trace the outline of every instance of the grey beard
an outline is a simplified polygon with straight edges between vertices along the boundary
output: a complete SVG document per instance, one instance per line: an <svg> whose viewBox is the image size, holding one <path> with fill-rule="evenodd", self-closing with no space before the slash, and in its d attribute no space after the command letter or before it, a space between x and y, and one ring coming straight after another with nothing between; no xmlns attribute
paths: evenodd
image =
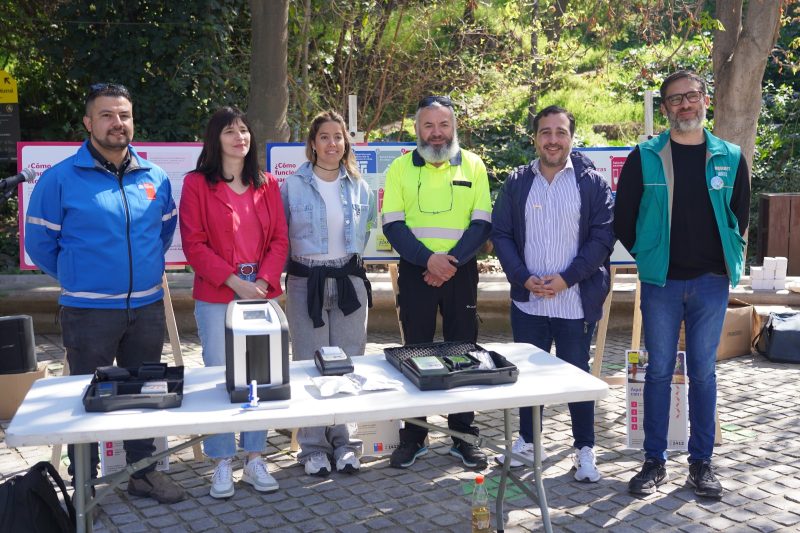
<svg viewBox="0 0 800 533"><path fill-rule="evenodd" d="M426 162L433 163L440 163L448 161L457 155L460 149L460 147L457 135L454 133L453 140L447 144L439 148L436 148L418 139L417 148L418 152Z"/></svg>
<svg viewBox="0 0 800 533"><path fill-rule="evenodd" d="M691 119L685 120L681 120L673 117L669 117L670 128L678 132L685 133L695 131L702 128L703 120L699 117L695 117Z"/></svg>

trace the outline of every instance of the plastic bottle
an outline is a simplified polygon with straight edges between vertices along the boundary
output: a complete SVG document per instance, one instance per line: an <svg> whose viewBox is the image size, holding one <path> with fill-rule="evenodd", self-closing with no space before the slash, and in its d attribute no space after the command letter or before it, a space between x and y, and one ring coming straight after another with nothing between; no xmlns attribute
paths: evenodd
<svg viewBox="0 0 800 533"><path fill-rule="evenodd" d="M472 517L472 533L491 533L491 524L488 493L484 484L484 475L477 475L475 479L475 484L472 495L471 515Z"/></svg>

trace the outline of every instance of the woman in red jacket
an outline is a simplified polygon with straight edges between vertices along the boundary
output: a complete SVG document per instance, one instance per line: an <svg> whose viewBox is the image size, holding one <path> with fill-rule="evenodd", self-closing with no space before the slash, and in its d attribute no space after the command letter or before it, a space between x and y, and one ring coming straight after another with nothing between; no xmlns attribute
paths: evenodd
<svg viewBox="0 0 800 533"><path fill-rule="evenodd" d="M227 305L234 299L257 299L274 298L281 294L280 277L288 252L287 227L278 185L275 176L259 171L256 147L251 145L252 133L244 114L236 108L223 107L212 116L206 129L203 148L194 171L186 175L181 195L179 219L183 250L188 262L195 271L193 294L195 301L195 316L202 347L202 354L205 366L225 365L225 340L224 327ZM228 498L234 493L231 462L236 453L235 436L229 433L210 436L204 443L205 454L217 461L209 495L215 498ZM265 492L277 490L278 484L268 471L261 457L266 447L266 431L241 432L240 445L247 453L242 480Z"/></svg>

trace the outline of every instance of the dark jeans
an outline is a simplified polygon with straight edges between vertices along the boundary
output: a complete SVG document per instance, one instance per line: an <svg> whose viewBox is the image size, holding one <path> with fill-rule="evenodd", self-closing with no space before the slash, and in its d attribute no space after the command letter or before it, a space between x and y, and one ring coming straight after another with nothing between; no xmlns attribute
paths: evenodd
<svg viewBox="0 0 800 533"><path fill-rule="evenodd" d="M665 461L671 397L670 392L676 360L676 350L681 322L685 322L686 336L686 366L689 382L688 392L690 436L688 446L690 463L711 459L714 445L716 398L716 355L729 297L729 281L727 276L709 273L690 280L667 280L664 287L642 282L641 305L645 343L649 355L644 388L644 443L645 457Z"/></svg>
<svg viewBox="0 0 800 533"><path fill-rule="evenodd" d="M166 326L163 301L158 301L136 309L93 309L62 306L60 314L63 341L71 375L93 374L97 367L113 365L115 360L117 365L123 367L139 367L143 362L160 362ZM151 456L155 450L152 438L123 441L128 465ZM99 463L98 446L95 442L91 447L91 476L96 477ZM70 460L69 474L74 475L74 446L68 445L68 455ZM141 471L139 475L156 468L154 464Z"/></svg>
<svg viewBox="0 0 800 533"><path fill-rule="evenodd" d="M431 343L434 337L438 312L442 314L443 336L445 341L476 342L478 333L476 308L478 273L476 259L472 260L459 267L455 275L441 287L432 287L424 282L423 273L426 269L403 260L400 261L398 282L401 323L406 344ZM474 411L448 414L448 429L478 436L478 427L472 425L474 420ZM400 432L400 441L422 443L428 434L427 429L409 423ZM460 440L453 437L453 442L457 444ZM418 419L425 421L424 417Z"/></svg>
<svg viewBox="0 0 800 533"><path fill-rule="evenodd" d="M548 353L554 341L556 348L556 357L589 373L589 356L590 344L595 324L586 322L582 319L564 319L530 315L522 311L512 301L510 317L514 341L532 344ZM571 417L574 446L579 449L585 446L593 447L595 442L594 425L594 401L574 402L568 404ZM529 443L533 441L533 416L531 407L521 407L520 412L520 434L525 441Z"/></svg>

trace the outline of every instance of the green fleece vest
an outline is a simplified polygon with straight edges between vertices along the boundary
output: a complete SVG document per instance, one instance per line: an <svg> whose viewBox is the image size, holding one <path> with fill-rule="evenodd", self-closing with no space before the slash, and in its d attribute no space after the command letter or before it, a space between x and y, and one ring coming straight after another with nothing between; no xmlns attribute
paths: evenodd
<svg viewBox="0 0 800 533"><path fill-rule="evenodd" d="M641 281L661 286L665 285L669 262L670 238L674 177L669 130L639 145L642 160L643 190L636 227L636 240L631 251L635 256ZM742 274L745 242L739 232L738 221L730 206L731 199L741 153L740 147L722 140L704 130L707 150L706 155L706 178L709 194L721 239L726 267L731 286L736 286Z"/></svg>

